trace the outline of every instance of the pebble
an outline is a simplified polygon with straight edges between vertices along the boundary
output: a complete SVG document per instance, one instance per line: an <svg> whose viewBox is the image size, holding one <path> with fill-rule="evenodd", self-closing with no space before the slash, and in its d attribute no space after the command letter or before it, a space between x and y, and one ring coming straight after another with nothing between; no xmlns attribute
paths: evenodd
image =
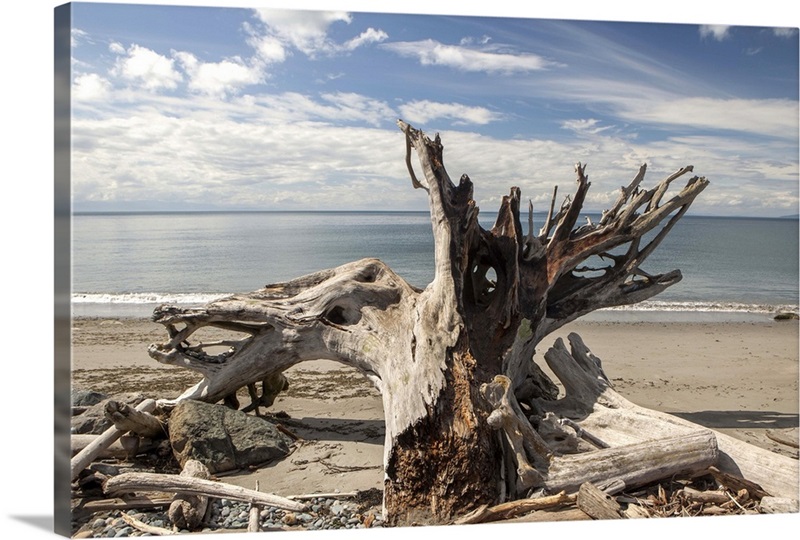
<svg viewBox="0 0 800 540"><path fill-rule="evenodd" d="M355 504L345 500L318 498L306 502L309 507L308 511L295 513L271 507L263 507L260 513L260 529L291 527L293 529L305 528L311 530L364 528L363 519ZM249 521L249 504L225 499L212 499L210 517L215 526L204 530L208 532L215 528L246 529ZM119 512L111 512L106 518L98 517L90 521L86 528L91 537L117 538L128 537L151 536L125 523ZM171 529L171 524L165 511L158 510L138 512L129 512L142 522L153 526ZM369 528L383 528L383 523L381 514L376 514Z"/></svg>

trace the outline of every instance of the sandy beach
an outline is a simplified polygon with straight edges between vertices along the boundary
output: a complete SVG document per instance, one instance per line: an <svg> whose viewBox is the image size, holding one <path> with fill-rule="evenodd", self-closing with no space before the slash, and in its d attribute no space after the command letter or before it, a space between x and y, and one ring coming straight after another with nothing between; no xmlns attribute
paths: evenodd
<svg viewBox="0 0 800 540"><path fill-rule="evenodd" d="M766 317L760 322L616 322L576 321L546 339L537 357L557 338L576 331L603 363L604 370L618 392L638 405L670 413L797 459L798 449L773 441L767 434L779 431L797 439L798 413L798 321L774 321ZM290 417L284 424L303 439L287 459L254 471L242 471L225 477L228 482L252 488L258 479L263 490L286 496L309 493L382 489L383 413L380 395L364 377L354 370L328 361L300 363L286 372L291 388L277 399L270 412L285 411ZM73 321L73 387L109 393L139 391L155 398L174 397L199 380L193 372L159 364L147 355L147 345L165 339L164 328L145 319L80 318ZM240 401L245 404L249 402L244 392Z"/></svg>

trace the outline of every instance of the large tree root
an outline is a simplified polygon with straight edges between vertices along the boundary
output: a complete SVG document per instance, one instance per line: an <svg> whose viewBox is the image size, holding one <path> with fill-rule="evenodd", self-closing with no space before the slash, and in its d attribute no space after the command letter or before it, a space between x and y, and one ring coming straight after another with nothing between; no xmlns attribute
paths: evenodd
<svg viewBox="0 0 800 540"><path fill-rule="evenodd" d="M543 410L569 420L609 445L610 450L598 450L590 453L554 458L545 477L545 484L555 491L575 487L579 482L579 462L584 461L582 479L600 483L610 480L628 466L621 464L607 474L598 476L598 470L602 467L596 459L619 464L615 459L604 458L604 453L647 447L661 441L687 440L693 437L704 438L703 432L713 435L718 451L717 463L709 463L722 471L758 484L768 495L798 499L799 461L769 451L674 416L635 405L613 390L601 367L600 360L591 353L578 334L572 333L568 337L571 347L569 351L560 338L545 355L548 365L564 385L566 395L557 401L539 400L538 404ZM563 475L568 463L570 468L575 468L573 481L556 480ZM704 452L701 444L688 453ZM624 460L632 459L636 452L628 452ZM685 458L676 454L673 465ZM657 479L649 475L636 482ZM623 479L629 489L631 480ZM643 461L640 468L646 468Z"/></svg>

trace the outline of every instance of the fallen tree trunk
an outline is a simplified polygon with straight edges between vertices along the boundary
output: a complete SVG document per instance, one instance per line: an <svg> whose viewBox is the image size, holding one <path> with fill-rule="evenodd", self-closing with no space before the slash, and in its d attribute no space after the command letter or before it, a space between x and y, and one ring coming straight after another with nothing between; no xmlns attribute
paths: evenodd
<svg viewBox="0 0 800 540"><path fill-rule="evenodd" d="M285 510L302 511L307 509L307 505L279 496L260 492L233 485L194 477L143 472L139 473L124 473L106 480L103 487L105 494L114 495L139 491L149 491L170 492L201 496L208 496L271 506Z"/></svg>
<svg viewBox="0 0 800 540"><path fill-rule="evenodd" d="M705 472L718 461L718 452L716 438L710 430L702 430L662 439L652 439L639 443L561 457L557 457L551 460L544 486L551 492L564 491L572 493L588 482L598 486L620 483L625 489L629 489L667 478L676 477L691 477Z"/></svg>

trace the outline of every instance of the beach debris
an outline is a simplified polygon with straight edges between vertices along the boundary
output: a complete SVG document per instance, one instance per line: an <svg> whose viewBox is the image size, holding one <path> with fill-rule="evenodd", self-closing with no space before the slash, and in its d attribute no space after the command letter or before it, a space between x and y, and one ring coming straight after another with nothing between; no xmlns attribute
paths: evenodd
<svg viewBox="0 0 800 540"><path fill-rule="evenodd" d="M71 480L75 480L84 469L105 450L126 433L126 431L118 429L116 426L112 426L72 457L70 464L71 474ZM134 410L138 412L152 412L156 407L156 401L151 399L146 399L139 404Z"/></svg>
<svg viewBox="0 0 800 540"><path fill-rule="evenodd" d="M293 511L304 511L308 509L305 504L272 494L264 493L234 485L197 477L170 474L139 472L125 473L107 479L103 486L104 492L108 495L117 495L125 493L154 491L159 492L169 492L210 497L224 498L251 503L262 504Z"/></svg>
<svg viewBox="0 0 800 540"><path fill-rule="evenodd" d="M792 312L779 312L774 316L774 320L779 321L792 320L796 320L800 319L800 315L796 313Z"/></svg>
<svg viewBox="0 0 800 540"><path fill-rule="evenodd" d="M168 511L168 516L174 527L180 529L195 530L200 526L206 514L209 502L209 498L204 495L193 495L182 493L177 493L170 504ZM207 467L197 460L188 460L184 465L180 475L185 477L198 478L209 480L211 475Z"/></svg>

